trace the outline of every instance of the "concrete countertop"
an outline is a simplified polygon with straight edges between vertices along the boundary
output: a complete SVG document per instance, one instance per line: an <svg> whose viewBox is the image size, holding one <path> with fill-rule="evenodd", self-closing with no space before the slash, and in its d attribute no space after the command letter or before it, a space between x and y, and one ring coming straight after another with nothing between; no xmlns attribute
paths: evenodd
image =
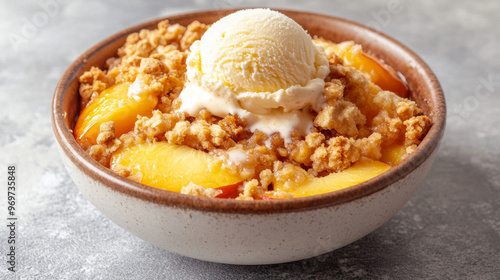
<svg viewBox="0 0 500 280"><path fill-rule="evenodd" d="M419 1L397 0L357 1L271 1L217 0L152 1L70 1L66 0L20 1L0 0L0 186L0 216L3 220L0 229L0 279L314 279L385 279L500 279L500 47L499 1ZM63 166L54 141L50 118L50 103L56 83L70 63L86 50L104 38L125 28L151 19L190 11L247 6L267 6L316 12L345 18L375 27L410 47L427 62L439 78L447 98L449 123L436 162L421 186L400 212L376 231L352 244L320 257L284 264L264 266L235 266L204 262L169 253L131 235L111 222L80 194ZM17 166L17 272L13 273L7 270L9 228L2 224L7 224L7 166L13 164Z"/></svg>

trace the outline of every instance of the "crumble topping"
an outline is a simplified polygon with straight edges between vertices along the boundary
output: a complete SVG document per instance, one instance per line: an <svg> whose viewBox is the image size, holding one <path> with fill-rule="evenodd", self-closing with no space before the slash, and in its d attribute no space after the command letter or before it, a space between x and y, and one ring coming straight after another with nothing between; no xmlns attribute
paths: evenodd
<svg viewBox="0 0 500 280"><path fill-rule="evenodd" d="M185 185L181 190L181 193L186 194L198 196L207 197L215 197L220 194L222 193L222 191L211 188L204 188L201 186L197 185L193 183L189 183L186 187Z"/></svg>

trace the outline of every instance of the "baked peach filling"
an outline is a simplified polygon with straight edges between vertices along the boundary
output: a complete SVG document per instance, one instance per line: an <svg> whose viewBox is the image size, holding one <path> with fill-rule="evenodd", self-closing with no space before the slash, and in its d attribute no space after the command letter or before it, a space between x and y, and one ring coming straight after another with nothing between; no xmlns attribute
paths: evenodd
<svg viewBox="0 0 500 280"><path fill-rule="evenodd" d="M139 91L136 93L130 90L130 83L124 83L120 84L116 84L105 90L86 107L82 110L74 129L75 140L85 147L97 144L97 138L100 132L100 127L103 123L111 121L115 123L115 132L116 138L133 129L136 120L138 116L151 116L153 110L158 103L158 99L154 93L146 91Z"/></svg>
<svg viewBox="0 0 500 280"><path fill-rule="evenodd" d="M292 195L295 197L303 197L327 193L346 188L366 181L388 170L391 166L383 162L373 160L366 158L362 158L350 167L338 173L332 173L323 177L316 177L308 176L306 172L304 171L305 180L299 184L284 182L279 182L274 186L278 190Z"/></svg>
<svg viewBox="0 0 500 280"><path fill-rule="evenodd" d="M391 91L404 98L408 97L408 90L406 84L401 79L393 68L389 66L367 53L363 51L360 45L357 45L352 42L346 42L334 45L330 49L343 59L345 65L352 66L356 69L366 74L370 80L384 90Z"/></svg>
<svg viewBox="0 0 500 280"><path fill-rule="evenodd" d="M416 148L431 126L431 122L408 96L408 89L405 83L391 67L363 51L360 45L351 42L335 43L319 38L312 41L324 49L330 72L324 80L323 96L324 106L300 111L310 117L311 125L306 135L293 130L288 138L278 133L267 133L251 128L249 121L236 113L220 116L202 108L195 117L181 110L182 101L179 97L187 82L186 63L190 46L201 37L209 27L196 21L186 27L162 21L155 30L145 30L129 35L124 46L119 49L117 57L107 59L108 69L92 68L80 77L80 94L82 98L82 108L74 129L75 139L91 157L120 175L152 187L193 195L222 198L251 199L278 199L318 195L343 189L361 183L381 174L402 161Z"/></svg>
<svg viewBox="0 0 500 280"><path fill-rule="evenodd" d="M215 188L235 184L243 180L240 176L223 167L221 162L212 165L213 160L212 156L202 151L199 151L189 147L171 144L164 142L156 142L134 145L129 148L121 150L112 154L110 165L112 169L118 169L124 167L129 167L134 174L141 174L139 179L141 183L158 188L176 192L180 192L183 187L189 185L190 183L208 188Z"/></svg>

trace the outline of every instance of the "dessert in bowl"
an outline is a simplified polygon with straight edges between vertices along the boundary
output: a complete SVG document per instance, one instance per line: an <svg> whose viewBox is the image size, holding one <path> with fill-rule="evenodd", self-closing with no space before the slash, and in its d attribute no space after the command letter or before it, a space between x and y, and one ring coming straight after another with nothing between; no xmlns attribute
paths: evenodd
<svg viewBox="0 0 500 280"><path fill-rule="evenodd" d="M158 28L130 34L117 56L106 60L107 69L92 68L80 75L81 112L74 129L75 138L92 158L119 174L136 181L157 188L194 195L243 200L282 199L320 194L342 189L369 179L383 172L414 151L432 124L415 102L407 99L407 87L395 70L363 51L361 46L349 41L337 44L322 38L312 39L302 27L284 14L266 9L246 9L225 16L211 26L195 21L186 27L164 21L158 23Z"/></svg>
<svg viewBox="0 0 500 280"><path fill-rule="evenodd" d="M444 129L445 107L443 94L431 71L415 54L388 37L351 22L326 16L290 11L282 11L315 37L314 42L301 35L295 35L299 43L291 45L277 34L269 40L277 46L271 55L259 53L264 36L252 37L243 49L231 48L211 38L230 38L233 33L218 22L209 29L205 26L234 11L210 11L170 17L168 22L157 20L124 31L104 41L84 54L65 73L54 95L54 129L68 170L81 191L111 220L140 237L165 249L196 258L224 263L255 264L285 262L314 256L343 246L369 233L395 214L406 202L424 177L432 162ZM381 143L389 135L375 129L391 127L391 123L383 123L376 127L363 125L376 123L378 112L363 111L362 104L378 103L380 108L391 107L383 100L396 100L403 108L384 109L386 115L395 112L408 118L395 120L400 126L415 117L417 129L407 138L404 131L387 143L405 142L403 156L395 156L401 148L384 151ZM382 82L373 75L356 74L356 44L361 45L368 61L380 66L384 64L369 57L369 52L402 74L406 82L394 75L396 82ZM172 39L171 48L190 51L187 60L163 49L153 55L168 63L157 63L146 56L140 59L127 56L127 52L144 52L148 45L134 48L131 44L143 40L150 45L163 39L147 36L156 32ZM329 188L331 174L342 175L349 180L368 162L368 167L378 166L373 179L366 180L367 169L361 169L362 183L351 187ZM377 92L378 100L360 101L352 92L350 100L340 100L334 96L356 81ZM255 154L255 150L278 153L273 157L257 157L259 166L251 172L240 153ZM354 151L349 157L342 153L339 161L321 161L321 146L326 152L346 146ZM330 116L340 108L336 103L343 103L351 113L343 126ZM106 116L84 118L100 111L91 107L108 108L121 118L110 123ZM275 58L286 65L267 67L258 60ZM143 104L125 103L104 96L126 96ZM273 126L268 123L296 123L294 119L305 120L306 125ZM187 75L178 73L175 61L187 64ZM218 97L234 106L214 106L210 102ZM199 163L200 152L220 160ZM169 180L158 185L158 165ZM207 179L191 184L192 179L181 181L190 174ZM124 63L136 66L133 71L116 70ZM317 148L306 157L299 145ZM389 169L386 162L403 160ZM300 66L307 74L293 75ZM222 195L240 200L209 198ZM222 181L214 183L214 169ZM411 96L412 102L392 92ZM290 31L302 34L295 26L289 26ZM249 10L244 12L268 13L272 11ZM218 92L214 98L204 98L211 92ZM320 179L327 188L315 188L318 184ZM154 90L167 91L167 95L157 94ZM299 55L302 50L310 56L304 58ZM380 88L397 84L387 91ZM245 75L253 78L244 83ZM225 138L224 133L237 136ZM375 160L384 165L372 165ZM176 193L180 191L198 196ZM234 71L235 65L243 71ZM346 41L355 43L334 44Z"/></svg>

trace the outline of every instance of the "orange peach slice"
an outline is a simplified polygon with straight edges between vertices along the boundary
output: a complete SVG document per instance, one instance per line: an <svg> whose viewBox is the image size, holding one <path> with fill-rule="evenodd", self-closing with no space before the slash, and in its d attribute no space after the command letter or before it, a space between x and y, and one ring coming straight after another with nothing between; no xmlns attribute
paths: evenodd
<svg viewBox="0 0 500 280"><path fill-rule="evenodd" d="M332 173L324 177L317 178L309 177L303 184L293 187L275 186L275 190L281 190L294 195L296 197L303 197L322 194L340 190L366 181L384 172L391 168L391 166L382 162L373 160L366 158L362 158L352 166L338 173Z"/></svg>
<svg viewBox="0 0 500 280"><path fill-rule="evenodd" d="M222 198L226 199L231 198L233 199L239 196L239 190L242 185L243 185L243 181L234 184L220 187L219 187L215 189L219 190L223 192L218 195L214 197L218 198Z"/></svg>
<svg viewBox="0 0 500 280"><path fill-rule="evenodd" d="M335 51L335 53L341 57L346 65L349 65L366 74L370 77L371 81L384 90L392 91L402 97L406 98L408 95L408 89L406 85L398 76L395 70L391 67L382 62L376 58L366 53L357 45L339 44Z"/></svg>
<svg viewBox="0 0 500 280"><path fill-rule="evenodd" d="M406 147L403 145L390 145L390 146L382 148L382 156L380 160L381 161L386 163L392 166L394 166L400 163L407 155Z"/></svg>
<svg viewBox="0 0 500 280"><path fill-rule="evenodd" d="M222 163L212 163L214 158L210 155L204 152L196 150L186 146L175 145L164 142L158 142L147 144L139 144L114 153L111 159L111 170L117 165L120 165L131 168L134 174L140 173L141 177L141 183L158 188L176 192L180 192L181 188L191 183L207 188L217 188L232 185L242 181L241 177L222 167Z"/></svg>
<svg viewBox="0 0 500 280"><path fill-rule="evenodd" d="M115 135L117 137L133 129L138 116L151 116L154 108L158 102L158 98L150 92L141 92L134 94L129 94L129 83L125 83L115 85L105 90L94 100L86 107L82 110L74 129L74 136L83 148L96 144L96 139L99 133L100 124L110 121L115 121Z"/></svg>

